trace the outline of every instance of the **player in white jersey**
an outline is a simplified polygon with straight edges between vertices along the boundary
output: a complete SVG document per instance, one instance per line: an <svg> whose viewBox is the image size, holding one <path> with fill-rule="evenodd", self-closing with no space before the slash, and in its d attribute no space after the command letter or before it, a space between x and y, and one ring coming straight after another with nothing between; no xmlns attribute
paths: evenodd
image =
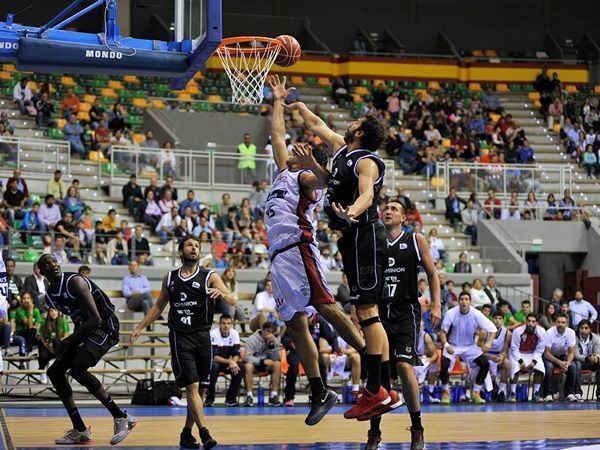
<svg viewBox="0 0 600 450"><path fill-rule="evenodd" d="M511 366L508 356L508 351L510 347L511 337L512 333L503 326L504 316L500 310L493 314L493 322L498 330L494 335L491 347L485 354L490 363L490 374L494 376L498 385L498 389L497 402L501 403L506 401L506 388L510 374Z"/></svg>
<svg viewBox="0 0 600 450"><path fill-rule="evenodd" d="M417 378L419 385L423 384L430 373L434 373L437 372L437 359L438 357L435 345L431 337L424 329L424 323L421 322L420 330L416 352L417 356L420 360L422 364L421 366L413 366L413 369ZM431 393L433 393L433 385L431 385Z"/></svg>
<svg viewBox="0 0 600 450"><path fill-rule="evenodd" d="M438 336L443 346L440 377L442 384L442 403L447 405L450 401L449 382L449 370L454 367L458 355L469 367L480 366L476 377L471 395L471 401L475 403L485 403L485 400L480 397L480 391L489 371L489 362L482 354L491 347L494 334L497 330L495 325L491 322L478 310L471 306L471 300L469 292L463 291L459 297L459 306L448 310L442 321L441 329ZM484 345L481 347L474 341L481 331L489 333Z"/></svg>
<svg viewBox="0 0 600 450"><path fill-rule="evenodd" d="M336 403L337 395L334 391L326 389L321 378L318 363L318 350L309 331L307 313L313 308L336 329L339 335L359 352L364 353L366 349L365 341L350 320L337 305L326 282L312 223L312 212L321 199L328 180L327 155L322 149L301 145L293 146L293 156L289 157L285 141L284 102L292 90L285 87L285 77L280 81L278 77L273 76L268 80L274 96L271 137L275 162L280 172L275 179L265 207L265 221L269 243L269 255L271 262L271 277L277 308L286 324L310 383L311 393L311 409L305 421L306 425L316 425Z"/></svg>

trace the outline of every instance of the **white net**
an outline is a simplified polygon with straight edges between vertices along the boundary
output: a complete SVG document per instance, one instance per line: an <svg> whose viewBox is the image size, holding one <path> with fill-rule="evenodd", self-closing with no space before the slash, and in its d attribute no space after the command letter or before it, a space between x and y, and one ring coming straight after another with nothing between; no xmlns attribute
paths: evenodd
<svg viewBox="0 0 600 450"><path fill-rule="evenodd" d="M232 91L232 103L243 105L260 104L263 99L263 94L266 77L279 53L281 46L277 43L266 43L256 40L219 46L217 53L229 78Z"/></svg>

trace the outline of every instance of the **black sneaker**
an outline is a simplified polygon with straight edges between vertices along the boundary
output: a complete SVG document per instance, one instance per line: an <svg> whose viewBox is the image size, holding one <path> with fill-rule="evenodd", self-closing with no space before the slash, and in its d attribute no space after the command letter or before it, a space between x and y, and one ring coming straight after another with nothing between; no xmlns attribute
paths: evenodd
<svg viewBox="0 0 600 450"><path fill-rule="evenodd" d="M320 422L327 413L336 403L339 395L333 390L326 390L324 393L318 396L309 396L310 409L309 413L305 420L306 425L313 426Z"/></svg>
<svg viewBox="0 0 600 450"><path fill-rule="evenodd" d="M368 439L367 443L365 447L365 450L376 450L380 448L381 438L381 431L375 431L369 430L368 433Z"/></svg>
<svg viewBox="0 0 600 450"><path fill-rule="evenodd" d="M269 405L271 406L278 407L282 405L282 402L280 401L278 396L271 396L269 400Z"/></svg>
<svg viewBox="0 0 600 450"><path fill-rule="evenodd" d="M213 407L214 403L214 399L210 398L206 398L204 402L204 407Z"/></svg>
<svg viewBox="0 0 600 450"><path fill-rule="evenodd" d="M217 441L210 436L209 430L205 427L204 427L200 429L200 436L203 446L205 450L211 449L217 445Z"/></svg>
<svg viewBox="0 0 600 450"><path fill-rule="evenodd" d="M200 444L193 435L189 434L190 435L186 435L182 434L180 434L180 440L179 445L181 448L188 449L198 449L200 448Z"/></svg>
<svg viewBox="0 0 600 450"><path fill-rule="evenodd" d="M504 392L499 392L496 398L496 402L499 403L505 403L506 401L506 396Z"/></svg>
<svg viewBox="0 0 600 450"><path fill-rule="evenodd" d="M239 402L236 400L226 400L225 403L226 406L231 407L235 407L239 406Z"/></svg>
<svg viewBox="0 0 600 450"><path fill-rule="evenodd" d="M425 450L424 436L424 432L423 428L419 429L415 429L411 427L406 428L411 432L411 445L410 450Z"/></svg>
<svg viewBox="0 0 600 450"><path fill-rule="evenodd" d="M247 395L246 398L246 400L244 404L245 407L252 407L253 405L253 397L249 395Z"/></svg>

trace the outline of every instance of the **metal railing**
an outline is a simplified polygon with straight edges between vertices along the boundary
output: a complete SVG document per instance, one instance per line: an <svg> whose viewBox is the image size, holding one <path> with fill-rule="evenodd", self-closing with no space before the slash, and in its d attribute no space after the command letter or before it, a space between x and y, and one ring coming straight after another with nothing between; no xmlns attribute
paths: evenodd
<svg viewBox="0 0 600 450"><path fill-rule="evenodd" d="M481 196L487 194L488 190L493 189L499 197L509 197L511 192L517 191L519 198L525 198L528 192L532 191L540 195L552 193L557 194L572 188L572 167L565 165L531 165L509 164L459 163L446 163L437 163L435 173L436 194L438 198L444 198L448 196L450 188L455 188L458 195L468 197L471 193L475 192ZM429 177L428 185L433 181Z"/></svg>
<svg viewBox="0 0 600 450"><path fill-rule="evenodd" d="M0 139L0 152L4 157L4 163L11 163L24 170L37 172L45 175L52 173L56 170L60 170L69 173L71 168L70 153L70 147L69 142L49 139L39 139L19 137L6 137L2 136Z"/></svg>

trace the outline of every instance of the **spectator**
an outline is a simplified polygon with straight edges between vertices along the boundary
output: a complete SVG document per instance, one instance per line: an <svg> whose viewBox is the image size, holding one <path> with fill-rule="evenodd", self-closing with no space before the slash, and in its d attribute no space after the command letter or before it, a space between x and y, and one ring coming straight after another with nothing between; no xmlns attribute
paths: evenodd
<svg viewBox="0 0 600 450"><path fill-rule="evenodd" d="M210 334L213 358L213 363L211 367L210 382L207 392L205 406L212 406L215 399L216 384L219 374L222 373L231 377L226 395L225 402L225 406L238 406L238 395L245 372L245 366L242 362L241 355L241 341L238 333L233 327L232 317L226 314L220 316L218 328L211 330Z"/></svg>
<svg viewBox="0 0 600 450"><path fill-rule="evenodd" d="M398 120L400 113L400 102L399 95L398 91L394 90L387 99L387 110L390 115L390 121L394 121Z"/></svg>
<svg viewBox="0 0 600 450"><path fill-rule="evenodd" d="M153 131L151 130L146 130L145 135L145 139L142 144L142 147L149 148L159 149L160 147L159 142L154 138Z"/></svg>
<svg viewBox="0 0 600 450"><path fill-rule="evenodd" d="M278 389L280 382L281 370L279 349L280 345L279 339L275 335L276 325L270 322L265 322L260 329L247 339L246 343L244 360L245 364L245 383L247 391L245 406L253 406L253 394L252 389L255 373L266 372L271 375L270 386L269 404L272 406L280 406L281 403L278 397Z"/></svg>
<svg viewBox="0 0 600 450"><path fill-rule="evenodd" d="M10 257L5 260L5 264L7 276L8 286L8 291L7 300L12 309L15 309L20 295L23 290L23 281L20 276L14 273L16 265L15 259Z"/></svg>
<svg viewBox="0 0 600 450"><path fill-rule="evenodd" d="M8 114L5 112L1 112L0 115L0 123L2 123L10 136L14 135L14 127L12 123L8 118Z"/></svg>
<svg viewBox="0 0 600 450"><path fill-rule="evenodd" d="M160 155L160 162L162 170L163 175L170 176L177 180L176 161L176 157L173 151L173 143L170 141L165 141L161 150Z"/></svg>
<svg viewBox="0 0 600 450"><path fill-rule="evenodd" d="M575 330L581 320L586 319L590 320L590 322L594 322L598 318L598 313L591 303L585 300L584 299L582 290L578 290L575 294L575 299L569 302L569 310L572 316L572 320L569 325Z"/></svg>
<svg viewBox="0 0 600 450"><path fill-rule="evenodd" d="M129 264L129 273L122 279L122 289L126 302L127 307L132 311L137 312L141 311L146 315L150 310L153 304L152 296L149 282L146 276L139 274L139 265L137 261L131 261Z"/></svg>
<svg viewBox="0 0 600 450"><path fill-rule="evenodd" d="M569 326L571 326L574 321L573 317L573 313L570 310L570 303L567 299L562 299L560 302L560 310L559 312L566 314L569 320Z"/></svg>
<svg viewBox="0 0 600 450"><path fill-rule="evenodd" d="M27 353L31 353L34 347L37 343L37 339L38 330L42 321L40 310L34 305L32 293L28 292L24 292L21 298L21 303L16 309L9 313L9 318L15 321L16 327L16 334L24 338Z"/></svg>
<svg viewBox="0 0 600 450"><path fill-rule="evenodd" d="M548 129L553 132L554 126L554 122L557 121L559 122L561 129L564 125L563 107L562 103L559 97L555 97L553 102L550 105L548 109L548 119L547 117L548 125Z"/></svg>
<svg viewBox="0 0 600 450"><path fill-rule="evenodd" d="M177 228L181 222L181 218L178 214L178 207L173 207L170 212L163 214L155 230L158 234L160 238L161 245L165 245L174 235Z"/></svg>
<svg viewBox="0 0 600 450"><path fill-rule="evenodd" d="M15 219L22 219L24 216L24 210L26 199L22 191L18 190L18 179L12 178L8 180L7 190L3 194L3 198L6 209L8 222L12 225Z"/></svg>
<svg viewBox="0 0 600 450"><path fill-rule="evenodd" d="M269 193L268 190L268 184L266 180L261 180L259 184L258 182L253 183L254 191L251 192L249 197L250 201L250 205L253 211L253 216L255 219L263 215Z"/></svg>
<svg viewBox="0 0 600 450"><path fill-rule="evenodd" d="M89 112L91 128L94 130L98 127L100 120L105 117L105 110L102 106L99 97L96 97L92 106Z"/></svg>
<svg viewBox="0 0 600 450"><path fill-rule="evenodd" d="M534 381L533 394L533 402L536 402L543 398L540 389L545 372L545 368L542 358L545 348L545 336L546 332L537 323L537 319L535 313L531 313L527 316L525 325L517 327L513 330L509 355L511 366L511 379L509 401L511 403L516 403L516 390L519 374L533 374Z"/></svg>
<svg viewBox="0 0 600 450"><path fill-rule="evenodd" d="M483 305L489 305L489 300L484 290L483 283L481 279L474 279L472 287L470 291L471 299L471 306L480 310Z"/></svg>
<svg viewBox="0 0 600 450"><path fill-rule="evenodd" d="M13 97L14 103L18 105L21 115L27 115L28 113L27 107L31 106L32 96L32 91L27 85L29 81L27 77L22 77L20 82L15 85L13 89Z"/></svg>
<svg viewBox="0 0 600 450"><path fill-rule="evenodd" d="M91 268L89 266L85 265L81 265L78 269L78 274L87 278L89 278L91 272Z"/></svg>
<svg viewBox="0 0 600 450"><path fill-rule="evenodd" d="M74 252L79 252L82 243L79 238L78 233L78 228L74 225L73 220L73 215L69 212L65 212L64 216L56 225L55 229L59 236L63 237L68 247L73 249Z"/></svg>
<svg viewBox="0 0 600 450"><path fill-rule="evenodd" d="M520 221L521 219L521 215L517 207L516 208L516 204L511 202L508 208L504 208L501 215L500 220Z"/></svg>
<svg viewBox="0 0 600 450"><path fill-rule="evenodd" d="M48 310L45 301L45 296L49 283L46 278L42 276L37 263L33 263L33 274L26 277L23 286L24 291L32 293L34 305L42 312Z"/></svg>
<svg viewBox="0 0 600 450"><path fill-rule="evenodd" d="M243 308L238 302L236 305L230 305L224 302L220 303L220 308L223 313L231 317L235 320L239 322L242 332L246 332L246 324L247 318ZM223 273L223 281L230 290L233 296L237 301L238 297L238 284L236 280L236 273L233 267L228 267Z"/></svg>
<svg viewBox="0 0 600 450"><path fill-rule="evenodd" d="M569 189L565 189L563 199L561 199L559 203L560 211L562 215L563 219L568 221L572 220L573 215L573 211L575 208L575 202L571 196Z"/></svg>
<svg viewBox="0 0 600 450"><path fill-rule="evenodd" d="M592 180L592 171L596 174L598 173L598 162L596 154L593 151L592 145L587 145L585 153L583 155L583 164L586 169L587 173L587 178Z"/></svg>
<svg viewBox="0 0 600 450"><path fill-rule="evenodd" d="M529 164L535 162L535 154L533 148L529 144L528 140L524 139L522 144L519 148L518 153L518 162L521 164Z"/></svg>
<svg viewBox="0 0 600 450"><path fill-rule="evenodd" d="M395 127L389 127L388 132L386 143L386 151L387 155L391 158L396 158L403 144L400 135L397 131Z"/></svg>
<svg viewBox="0 0 600 450"><path fill-rule="evenodd" d="M490 189L488 192L488 197L484 203L485 211L488 218L492 218L499 220L501 216L502 212L502 202L495 197L495 191Z"/></svg>
<svg viewBox="0 0 600 450"><path fill-rule="evenodd" d="M499 290L496 286L496 281L495 276L491 275L487 277L486 285L484 291L488 299L488 303L492 304L490 305L498 304L504 300Z"/></svg>
<svg viewBox="0 0 600 450"><path fill-rule="evenodd" d="M144 213L143 220L146 225L149 225L152 230L155 230L162 216L162 211L159 206L155 199L155 191L149 190L146 195L145 208Z"/></svg>
<svg viewBox="0 0 600 450"><path fill-rule="evenodd" d="M101 228L104 235L114 235L117 231L117 213L115 209L111 208L103 218L101 224Z"/></svg>
<svg viewBox="0 0 600 450"><path fill-rule="evenodd" d="M256 147L252 142L252 138L250 133L245 133L243 136L243 142L238 145L237 149L240 156L238 163L238 168L241 172L241 184L250 184L256 181L256 163L255 159L256 155Z"/></svg>
<svg viewBox="0 0 600 450"><path fill-rule="evenodd" d="M428 237L430 241L430 247L434 247L438 251L440 258L444 260L447 263L449 260L449 256L445 249L445 246L443 241L439 236L437 227L432 227L429 232Z"/></svg>
<svg viewBox="0 0 600 450"><path fill-rule="evenodd" d="M59 264L65 264L69 262L69 259L65 249L65 238L61 235L57 235L55 239L55 244L54 251L50 252L56 259Z"/></svg>
<svg viewBox="0 0 600 450"><path fill-rule="evenodd" d="M39 211L37 216L40 224L41 231L47 231L50 227L50 229L54 229L56 225L62 218L59 207L55 203L55 197L51 194L47 194L45 198L44 204L40 206Z"/></svg>
<svg viewBox="0 0 600 450"><path fill-rule="evenodd" d="M276 305L271 282L270 280L265 283L264 291L257 294L253 303L254 309L250 321L250 329L253 331L259 330L265 322L271 322L275 323L278 319L278 314L276 310Z"/></svg>
<svg viewBox="0 0 600 450"><path fill-rule="evenodd" d="M127 242L125 236L125 230L117 230L117 232L112 236L108 242L107 247L107 255L109 260L112 265L123 265L128 264L127 247Z"/></svg>
<svg viewBox="0 0 600 450"><path fill-rule="evenodd" d="M337 269L335 260L331 255L331 254L330 250L328 246L325 246L321 251L320 259L321 263L326 271L334 271Z"/></svg>
<svg viewBox="0 0 600 450"><path fill-rule="evenodd" d="M591 331L591 324L589 320L583 319L578 323L577 340L575 347L575 358L573 362L576 371L575 392L578 400L583 398L583 392L581 388L581 376L582 370L588 370L595 372L596 392L596 402L600 401L600 337Z"/></svg>
<svg viewBox="0 0 600 450"><path fill-rule="evenodd" d="M96 242L95 246L94 253L90 258L90 263L100 265L111 265L105 249L104 244L100 242Z"/></svg>
<svg viewBox="0 0 600 450"><path fill-rule="evenodd" d="M215 259L215 264L213 265L217 268L224 268L228 266L227 262L226 255L229 249L229 247L225 241L223 241L223 234L219 231L215 230L213 234L212 245L212 253Z"/></svg>
<svg viewBox="0 0 600 450"><path fill-rule="evenodd" d="M465 200L461 198L456 195L456 188L452 187L449 192L449 196L445 199L446 209L445 217L449 220L452 225L458 224L461 220L460 203L467 204Z"/></svg>
<svg viewBox="0 0 600 450"><path fill-rule="evenodd" d="M548 195L546 208L544 216L544 220L555 220L562 219L562 213L558 210L559 203L555 199L554 195L552 193Z"/></svg>
<svg viewBox="0 0 600 450"><path fill-rule="evenodd" d="M527 317L532 311L531 307L531 303L529 300L525 300L521 302L521 310L514 314L513 317L515 321L521 324L526 322L527 318Z"/></svg>
<svg viewBox="0 0 600 450"><path fill-rule="evenodd" d="M17 180L18 186L18 190L22 192L24 196L28 199L29 197L29 193L28 186L26 180L22 177L22 173L20 169L18 168L17 168L13 170L13 176L12 178L8 180L7 184L9 184L11 179L13 179Z"/></svg>
<svg viewBox="0 0 600 450"><path fill-rule="evenodd" d="M107 155L110 148L111 142L111 134L110 130L106 126L106 121L103 117L98 123L98 127L94 130L93 134L94 138L93 148L104 153L104 155Z"/></svg>
<svg viewBox="0 0 600 450"><path fill-rule="evenodd" d="M74 93L73 89L69 88L61 103L61 110L64 118L70 118L71 115L74 115L76 117L79 112L80 108L80 101L78 97Z"/></svg>
<svg viewBox="0 0 600 450"><path fill-rule="evenodd" d="M135 174L132 174L128 183L123 186L122 190L123 202L123 206L127 207L130 213L133 217L138 218L144 209L144 198L140 187L137 183L137 178Z"/></svg>
<svg viewBox="0 0 600 450"><path fill-rule="evenodd" d="M143 236L143 229L141 225L136 225L134 234L128 241L128 253L130 261L137 261L139 265L152 265L152 262L150 258L150 249L149 242L147 238Z"/></svg>
<svg viewBox="0 0 600 450"><path fill-rule="evenodd" d="M54 172L53 178L48 181L47 186L47 190L48 194L51 194L58 203L62 203L62 200L65 196L66 192L63 181L61 180L62 176L62 173L59 169Z"/></svg>
<svg viewBox="0 0 600 450"><path fill-rule="evenodd" d="M196 211L200 214L201 207L200 203L195 199L195 195L194 191L190 189L187 192L186 200L185 198L179 205L179 212L182 216L187 207L190 207L192 211ZM222 195L228 195L227 193Z"/></svg>
<svg viewBox="0 0 600 450"><path fill-rule="evenodd" d="M554 325L556 313L556 305L550 301L546 306L544 312L541 316L539 320L539 324L546 330L550 329Z"/></svg>
<svg viewBox="0 0 600 450"><path fill-rule="evenodd" d="M411 137L408 141L403 144L398 155L398 163L402 171L406 175L414 174L416 170L418 162L417 159L417 141L415 137Z"/></svg>
<svg viewBox="0 0 600 450"><path fill-rule="evenodd" d="M167 191L170 190L172 194L172 199L176 201L178 200L178 191L176 187L174 185L174 179L172 176L168 175L165 178L165 183L160 189L158 197L160 199L164 198Z"/></svg>
<svg viewBox="0 0 600 450"><path fill-rule="evenodd" d="M69 326L67 320L55 309L50 308L46 313L46 316L42 321L39 328L38 359L39 369L45 371L50 361L56 357L56 351L61 342L69 335ZM47 377L44 372L40 377L41 384L47 384Z"/></svg>
<svg viewBox="0 0 600 450"><path fill-rule="evenodd" d="M576 375L576 366L573 362L575 354L575 348L577 341L574 329L568 328L568 320L566 315L560 312L556 316L555 325L546 332L544 345L545 347L543 358L545 367L544 388L544 402L553 402L554 398L554 394L553 377L555 368L559 369L561 373L566 373L567 377L564 387L564 393L567 401L574 402L578 400L575 393Z"/></svg>
<svg viewBox="0 0 600 450"><path fill-rule="evenodd" d="M478 231L477 226L478 216L477 212L473 207L473 202L470 200L468 200L466 206L461 213L461 217L465 233L471 236L471 245L476 246L477 242Z"/></svg>
<svg viewBox="0 0 600 450"><path fill-rule="evenodd" d="M490 112L497 112L500 108L500 102L497 96L494 91L489 87L485 94L483 95L481 103L485 111Z"/></svg>
<svg viewBox="0 0 600 450"><path fill-rule="evenodd" d="M126 126L126 114L127 116L126 110L123 105L119 102L114 104L110 117L110 121L107 127L114 132L124 130Z"/></svg>
<svg viewBox="0 0 600 450"><path fill-rule="evenodd" d="M459 262L454 264L454 272L457 273L472 273L472 269L471 265L467 260L467 254L463 252L459 254Z"/></svg>
<svg viewBox="0 0 600 450"><path fill-rule="evenodd" d="M53 102L50 101L47 93L44 93L41 97L36 103L37 115L36 120L36 124L40 127L56 126L56 122L52 118L55 112L54 106Z"/></svg>
<svg viewBox="0 0 600 450"><path fill-rule="evenodd" d="M367 46L364 38L362 34L358 33L353 43L353 53L357 56L365 56L367 52Z"/></svg>
<svg viewBox="0 0 600 450"><path fill-rule="evenodd" d="M538 212L539 208L539 204L536 199L535 192L531 191L527 194L527 199L524 203L524 215L529 214L529 216L532 220L536 220L539 216Z"/></svg>

